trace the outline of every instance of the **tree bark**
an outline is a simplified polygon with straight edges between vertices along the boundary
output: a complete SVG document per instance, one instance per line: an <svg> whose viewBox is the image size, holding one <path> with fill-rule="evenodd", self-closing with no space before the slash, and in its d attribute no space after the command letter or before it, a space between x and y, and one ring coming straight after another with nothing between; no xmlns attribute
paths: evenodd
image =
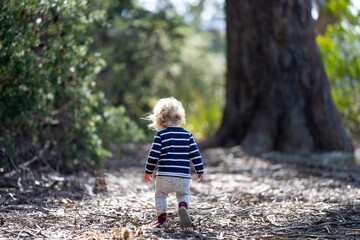
<svg viewBox="0 0 360 240"><path fill-rule="evenodd" d="M316 3L318 13L318 17L315 23L315 30L316 34L319 34L324 35L328 26L329 25L334 24L340 20L338 17L332 15L323 9L330 0L317 0Z"/></svg>
<svg viewBox="0 0 360 240"><path fill-rule="evenodd" d="M311 0L226 0L227 26L227 93L222 125L214 138L207 143L218 145L227 145L242 144L243 148L251 152L283 151L288 152L306 152L340 150L349 151L353 150L352 144L346 133L332 98L330 87L316 41L315 24L311 15Z"/></svg>

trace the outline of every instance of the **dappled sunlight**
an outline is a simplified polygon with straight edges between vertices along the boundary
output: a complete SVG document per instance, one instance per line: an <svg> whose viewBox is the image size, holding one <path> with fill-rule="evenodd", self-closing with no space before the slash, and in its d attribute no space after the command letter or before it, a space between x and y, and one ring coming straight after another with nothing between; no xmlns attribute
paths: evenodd
<svg viewBox="0 0 360 240"><path fill-rule="evenodd" d="M290 237L313 236L322 237L336 232L354 234L360 220L353 214L360 210L359 203L360 187L359 182L360 176L357 169L342 167L340 171L332 171L335 167L331 162L321 167L314 167L310 157L297 162L289 158L275 158L273 153L271 159L247 155L238 147L226 149L218 148L203 151L206 173L203 183L196 183L194 175L191 185L191 200L189 212L193 220L194 228L180 229L175 194L170 194L168 198L170 229L164 230L154 227L150 224L156 220L154 201L154 179L147 183L142 180L148 145L142 147L137 146L138 152L129 152L123 159L129 166L120 162L109 162L102 175L90 175L86 173L68 176L50 174L48 178L33 178L23 175L23 182L38 181L46 188L39 188L41 194L30 194L28 186L24 184L24 193L18 192L11 188L2 193L2 225L0 230L4 236L86 238L92 237L100 239L129 234L135 237L180 239L187 238L254 238L266 235L278 239ZM341 214L341 219L335 214L336 210ZM32 187L34 193L38 192L37 187ZM11 182L11 178L7 178L5 182Z"/></svg>
<svg viewBox="0 0 360 240"><path fill-rule="evenodd" d="M13 239L308 239L360 239L360 148L360 81L360 13L357 1L342 0L320 1L295 1L169 0L109 0L37 1L6 1L1 4L0 25L0 238ZM157 100L167 98L155 116L155 122L150 112ZM177 190L178 198L171 192L166 200L163 189L169 187ZM156 124L156 133L149 128L147 119ZM173 102L169 97L175 97L183 104ZM156 171L160 176L155 189Z"/></svg>

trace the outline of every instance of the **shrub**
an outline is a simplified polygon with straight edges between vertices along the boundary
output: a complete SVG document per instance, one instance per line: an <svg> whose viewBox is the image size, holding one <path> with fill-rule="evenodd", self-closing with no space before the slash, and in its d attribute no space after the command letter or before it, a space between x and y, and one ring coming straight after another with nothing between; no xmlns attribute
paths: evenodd
<svg viewBox="0 0 360 240"><path fill-rule="evenodd" d="M131 1L102 1L102 8L107 9L108 27L95 33L95 42L94 46L104 57L108 65L97 77L97 83L103 89L109 102L114 105L124 105L128 108L126 114L139 124L152 139L153 133L146 130L146 122L140 120L152 107L156 100L163 97L174 96L182 102L185 108L187 115L188 128L192 129L197 136L205 138L215 132L221 120L225 71L224 34L215 30L209 31L203 30L192 23L188 23L171 8L159 9L153 12L147 11Z"/></svg>
<svg viewBox="0 0 360 240"><path fill-rule="evenodd" d="M45 161L57 169L70 170L84 166L100 166L102 158L111 154L103 146L103 140L99 133L99 128L103 129L109 117L109 113L105 108L106 101L103 92L96 90L95 76L105 65L105 61L101 58L99 53L95 53L89 50L93 40L89 36L90 30L97 26L105 26L106 11L97 9L87 1L81 0L68 1L44 0L29 0L27 1L4 1L0 6L0 157L0 165L5 166L5 170L9 170L10 161L17 165L31 159ZM115 114L121 118L121 114Z"/></svg>
<svg viewBox="0 0 360 240"><path fill-rule="evenodd" d="M352 6L348 0L336 1L332 0L325 6L327 11L339 19L335 24L329 25L325 34L317 36L317 41L319 45L329 79L331 83L334 100L339 111L343 121L351 136L355 145L359 145L360 141L360 96L359 92L360 88L360 54L359 41L360 37L359 26L359 12Z"/></svg>

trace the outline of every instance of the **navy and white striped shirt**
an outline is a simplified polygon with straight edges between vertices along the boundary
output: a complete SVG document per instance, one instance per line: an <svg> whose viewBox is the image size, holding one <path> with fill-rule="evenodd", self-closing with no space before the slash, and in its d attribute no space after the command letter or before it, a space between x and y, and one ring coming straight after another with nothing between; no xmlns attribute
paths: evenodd
<svg viewBox="0 0 360 240"><path fill-rule="evenodd" d="M204 168L201 156L198 148L193 137L192 133L180 127L169 127L156 133L153 143L148 156L145 172L149 174L152 174L156 166L158 166L157 176L165 176L187 178L191 178L190 171L190 159L197 174L204 174Z"/></svg>

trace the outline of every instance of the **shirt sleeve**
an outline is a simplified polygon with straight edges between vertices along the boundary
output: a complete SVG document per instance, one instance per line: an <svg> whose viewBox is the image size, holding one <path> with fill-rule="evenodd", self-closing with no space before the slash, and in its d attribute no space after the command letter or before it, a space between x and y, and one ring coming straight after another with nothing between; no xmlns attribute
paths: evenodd
<svg viewBox="0 0 360 240"><path fill-rule="evenodd" d="M162 147L160 135L157 133L156 133L153 141L152 146L149 152L146 164L145 171L146 173L151 174L152 174L160 158L161 150L161 145Z"/></svg>
<svg viewBox="0 0 360 240"><path fill-rule="evenodd" d="M204 168L200 152L196 143L194 139L192 133L190 136L190 149L189 147L190 158L197 174L203 174L204 172Z"/></svg>

